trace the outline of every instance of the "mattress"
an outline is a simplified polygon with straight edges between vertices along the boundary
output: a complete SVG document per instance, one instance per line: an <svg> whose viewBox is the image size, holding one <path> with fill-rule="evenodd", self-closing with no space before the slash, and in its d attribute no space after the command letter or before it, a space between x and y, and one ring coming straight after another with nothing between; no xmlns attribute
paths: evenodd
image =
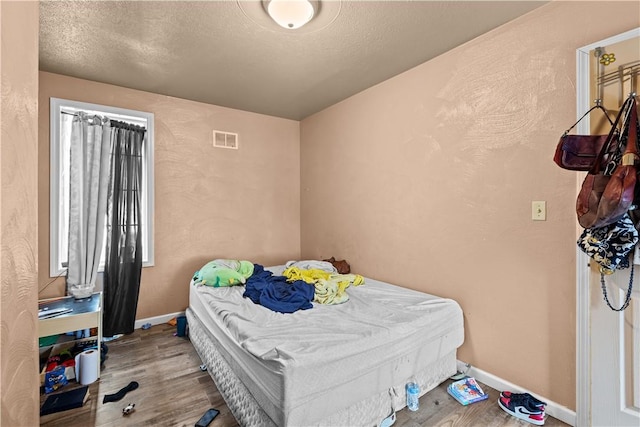
<svg viewBox="0 0 640 427"><path fill-rule="evenodd" d="M215 343L215 349L259 407L276 426L311 425L375 396L388 396L388 402L404 394L396 388L450 354L455 364L455 349L463 342L462 310L455 301L414 291L371 279L366 279L366 285L348 288L350 300L344 304L328 306L314 304L314 308L289 314L276 313L242 297L244 287L213 288L190 286L189 317L194 317Z"/></svg>

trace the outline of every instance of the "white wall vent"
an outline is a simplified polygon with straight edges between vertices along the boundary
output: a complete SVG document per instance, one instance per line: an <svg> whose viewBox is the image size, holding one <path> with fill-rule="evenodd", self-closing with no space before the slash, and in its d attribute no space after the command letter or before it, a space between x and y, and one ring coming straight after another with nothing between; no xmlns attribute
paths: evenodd
<svg viewBox="0 0 640 427"><path fill-rule="evenodd" d="M233 133L215 130L213 132L213 146L219 148L238 149L238 133Z"/></svg>

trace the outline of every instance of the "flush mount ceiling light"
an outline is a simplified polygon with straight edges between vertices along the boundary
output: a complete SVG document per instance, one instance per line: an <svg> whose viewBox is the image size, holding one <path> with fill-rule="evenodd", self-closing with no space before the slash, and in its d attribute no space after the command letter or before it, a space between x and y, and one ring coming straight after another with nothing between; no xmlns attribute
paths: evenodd
<svg viewBox="0 0 640 427"><path fill-rule="evenodd" d="M287 29L297 29L305 25L313 18L317 11L318 1L300 0L263 0L263 6L271 18L280 26Z"/></svg>
<svg viewBox="0 0 640 427"><path fill-rule="evenodd" d="M342 0L327 0L321 2L317 0L236 0L237 5L245 16L254 23L258 25L269 32L287 34L287 36L313 33L325 30L334 23L341 11ZM276 23L276 19L271 16L269 10L270 4L275 4L271 7L278 7L277 3L303 3L303 7L306 7L305 3L311 5L313 12L312 16L305 15L305 23L300 26L295 27L294 21L283 20L284 24ZM294 27L288 27L290 23L294 24Z"/></svg>

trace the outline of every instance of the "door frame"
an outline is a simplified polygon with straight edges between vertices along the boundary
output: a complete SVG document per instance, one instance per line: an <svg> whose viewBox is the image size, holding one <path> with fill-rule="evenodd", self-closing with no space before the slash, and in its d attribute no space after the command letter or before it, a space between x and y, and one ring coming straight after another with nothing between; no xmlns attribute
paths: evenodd
<svg viewBox="0 0 640 427"><path fill-rule="evenodd" d="M590 368L591 361L590 352L590 276L589 257L576 246L576 385L576 426L591 426L591 394L590 385L591 381ZM576 91L576 112L578 118L593 105L590 96L590 88L589 55L591 51L598 47L602 47L636 37L640 37L640 28L634 29L580 48L576 52L576 66L577 70ZM589 117L587 117L578 124L577 133L586 135L590 133ZM577 176L576 187L576 196L580 190L585 174L580 172ZM577 237L580 231L577 227Z"/></svg>

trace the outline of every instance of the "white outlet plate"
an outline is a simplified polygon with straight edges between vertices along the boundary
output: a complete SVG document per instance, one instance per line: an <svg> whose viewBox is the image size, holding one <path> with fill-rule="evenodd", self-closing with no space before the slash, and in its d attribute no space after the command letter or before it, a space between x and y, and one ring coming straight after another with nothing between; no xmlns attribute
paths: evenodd
<svg viewBox="0 0 640 427"><path fill-rule="evenodd" d="M545 221L546 219L546 202L544 201L532 201L532 220L541 221Z"/></svg>

